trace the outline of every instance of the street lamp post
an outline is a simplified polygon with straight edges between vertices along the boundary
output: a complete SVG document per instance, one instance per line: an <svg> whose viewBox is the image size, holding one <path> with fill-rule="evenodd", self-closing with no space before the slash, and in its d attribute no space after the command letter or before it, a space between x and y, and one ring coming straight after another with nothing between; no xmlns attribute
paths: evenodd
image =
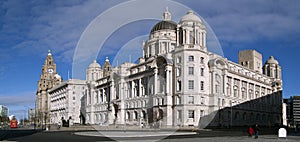
<svg viewBox="0 0 300 142"><path fill-rule="evenodd" d="M23 126L25 126L25 120L26 114L26 110L22 110L24 111L23 118Z"/></svg>

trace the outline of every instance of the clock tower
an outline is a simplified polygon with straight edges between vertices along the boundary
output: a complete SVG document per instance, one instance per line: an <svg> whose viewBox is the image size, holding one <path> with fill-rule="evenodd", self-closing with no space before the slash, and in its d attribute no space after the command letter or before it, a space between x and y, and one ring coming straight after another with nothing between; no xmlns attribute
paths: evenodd
<svg viewBox="0 0 300 142"><path fill-rule="evenodd" d="M62 81L62 80L61 76L57 74L56 69L56 64L55 64L50 50L49 50L45 62L44 60L44 64L42 67L42 72L40 76L40 80L38 81L38 85L36 95L36 114L37 124L39 124L42 126L49 122L50 118L50 100L48 92L48 90L52 89L54 86L59 85Z"/></svg>

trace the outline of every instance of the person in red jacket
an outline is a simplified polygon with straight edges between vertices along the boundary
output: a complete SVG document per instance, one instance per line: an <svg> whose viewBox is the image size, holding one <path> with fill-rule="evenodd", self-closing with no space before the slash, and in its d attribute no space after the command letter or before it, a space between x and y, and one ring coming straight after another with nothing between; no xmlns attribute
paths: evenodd
<svg viewBox="0 0 300 142"><path fill-rule="evenodd" d="M251 137L252 137L254 131L252 127L250 126L248 129L248 136Z"/></svg>

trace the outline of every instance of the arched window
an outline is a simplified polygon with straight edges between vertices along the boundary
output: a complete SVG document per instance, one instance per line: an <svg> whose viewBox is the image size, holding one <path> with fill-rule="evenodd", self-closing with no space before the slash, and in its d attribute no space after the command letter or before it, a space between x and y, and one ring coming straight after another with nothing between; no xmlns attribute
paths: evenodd
<svg viewBox="0 0 300 142"><path fill-rule="evenodd" d="M126 120L130 120L130 112L127 112L126 115Z"/></svg>
<svg viewBox="0 0 300 142"><path fill-rule="evenodd" d="M204 61L204 57L200 57L200 63L202 63L203 65Z"/></svg>
<svg viewBox="0 0 300 142"><path fill-rule="evenodd" d="M133 119L136 120L138 119L138 115L137 111L134 111L134 114Z"/></svg>
<svg viewBox="0 0 300 142"><path fill-rule="evenodd" d="M146 117L146 112L143 110L141 114L141 116L145 121Z"/></svg>
<svg viewBox="0 0 300 142"><path fill-rule="evenodd" d="M188 61L193 62L194 60L194 56L190 55L189 57L188 55Z"/></svg>
<svg viewBox="0 0 300 142"><path fill-rule="evenodd" d="M231 96L231 87L229 83L227 85L227 95L230 96Z"/></svg>
<svg viewBox="0 0 300 142"><path fill-rule="evenodd" d="M236 86L234 86L234 97L238 97L239 96L238 91L238 87Z"/></svg>
<svg viewBox="0 0 300 142"><path fill-rule="evenodd" d="M236 112L235 115L235 120L239 120L240 119L240 115L239 112Z"/></svg>
<svg viewBox="0 0 300 142"><path fill-rule="evenodd" d="M179 31L179 44L183 44L183 30L180 26Z"/></svg>
<svg viewBox="0 0 300 142"><path fill-rule="evenodd" d="M242 98L247 98L246 89L244 88L241 89L242 93Z"/></svg>
<svg viewBox="0 0 300 142"><path fill-rule="evenodd" d="M243 114L243 120L247 120L247 115L245 111Z"/></svg>
<svg viewBox="0 0 300 142"><path fill-rule="evenodd" d="M249 99L253 99L253 92L250 88L249 91Z"/></svg>

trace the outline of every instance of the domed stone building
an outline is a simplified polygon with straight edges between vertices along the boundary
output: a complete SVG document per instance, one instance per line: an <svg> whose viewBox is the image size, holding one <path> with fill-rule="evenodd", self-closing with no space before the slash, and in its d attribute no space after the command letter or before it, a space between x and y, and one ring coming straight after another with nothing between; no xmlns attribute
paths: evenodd
<svg viewBox="0 0 300 142"><path fill-rule="evenodd" d="M281 123L281 91L282 87L281 72L281 68L278 62L271 55L262 68L262 55L253 49L239 52L239 64L235 63L208 51L206 41L206 27L200 18L192 11L188 11L181 19L178 24L171 20L171 14L167 9L163 14L163 19L152 27L150 31L149 38L142 45L143 52L142 56L137 64L129 63L124 63L117 67L111 69L107 75L95 81L91 92L87 97L88 105L98 104L94 108L86 113L87 123L93 124L118 125L124 125L124 123L134 126L142 124L147 127L180 127L191 126L204 128L205 127L223 127L251 125L257 123L260 125L277 125Z"/></svg>
<svg viewBox="0 0 300 142"><path fill-rule="evenodd" d="M117 125L155 127L224 127L252 125L256 123L260 125L277 125L281 123L281 91L282 87L281 72L281 67L272 55L262 66L262 55L253 49L239 52L239 63L235 63L216 54L212 53L207 50L206 38L206 28L202 20L192 11L188 11L181 19L178 23L171 20L171 14L167 9L163 14L163 19L153 26L149 31L149 38L142 44L143 54L137 63L124 63L116 67L111 67L108 59L106 59L103 69L95 60L87 69L87 88L85 94L86 113L82 114L86 119L86 123L98 125Z"/></svg>

